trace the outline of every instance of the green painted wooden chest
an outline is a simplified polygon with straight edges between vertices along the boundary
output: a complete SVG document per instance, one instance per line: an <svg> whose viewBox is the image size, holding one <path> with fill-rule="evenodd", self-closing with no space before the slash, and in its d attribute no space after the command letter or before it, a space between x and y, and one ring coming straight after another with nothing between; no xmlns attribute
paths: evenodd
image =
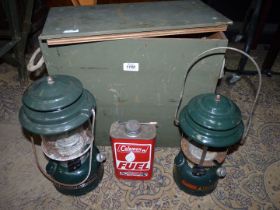
<svg viewBox="0 0 280 210"><path fill-rule="evenodd" d="M186 69L193 58L204 50L218 46L227 46L227 41L222 32L226 30L227 26L231 21L198 0L189 1L169 1L125 4L100 5L93 7L70 7L54 8L50 10L44 29L39 38L42 51L49 74L66 74L74 76L81 80L83 84L96 98L97 106L96 139L97 145L110 145L109 132L110 125L115 121L126 121L130 119L136 119L141 122L149 122L154 121L158 122L157 146L178 146L180 141L180 134L177 127L173 125L174 115L183 81ZM188 78L184 103L187 103L190 98L198 94L215 91L221 70L224 56L222 54L208 57L196 64Z"/></svg>

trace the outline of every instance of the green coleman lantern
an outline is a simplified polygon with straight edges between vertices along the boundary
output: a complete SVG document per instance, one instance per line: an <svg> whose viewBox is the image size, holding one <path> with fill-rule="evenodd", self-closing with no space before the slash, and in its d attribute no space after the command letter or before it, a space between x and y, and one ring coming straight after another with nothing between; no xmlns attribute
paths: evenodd
<svg viewBox="0 0 280 210"><path fill-rule="evenodd" d="M230 100L224 96L212 94L203 94L195 97L184 107L180 113L179 120L179 125L183 135L181 142L181 150L175 159L174 173L174 177L177 184L182 190L191 194L200 195L204 195L211 192L215 189L219 177L224 177L226 173L225 169L222 165L226 157L228 148L240 141L243 134L244 128L239 108Z"/></svg>
<svg viewBox="0 0 280 210"><path fill-rule="evenodd" d="M259 68L249 55L235 48L219 47L205 51L195 58L193 63L191 63L190 67L187 71L183 88L181 93L179 103L175 115L175 124L177 124L182 134L181 143L181 149L178 155L175 157L173 174L175 182L180 189L190 194L200 196L206 195L212 192L217 185L219 178L226 176L226 170L222 165L226 158L228 150L230 147L236 144L247 135L251 122L254 109L261 87L261 76ZM219 50L229 49L240 53L248 57L254 63L258 70L259 74L259 85L254 103L250 114L246 131L244 136L244 126L240 110L235 103L226 97L218 94L210 93L202 94L192 98L186 106L182 109L178 118L178 113L182 100L187 77L192 67L198 60L204 57L200 57L211 51Z"/></svg>
<svg viewBox="0 0 280 210"><path fill-rule="evenodd" d="M32 133L31 139L33 144L33 149L35 156L37 165L40 170L54 185L61 193L73 195L79 195L84 194L96 187L102 178L103 174L103 162L105 158L104 154L100 153L94 143L94 134L95 112L96 103L93 95L84 88L79 80L73 77L64 75L56 75L44 77L34 82L25 92L22 99L23 104L20 110L19 117L20 122L24 129ZM41 146L43 152L48 160L45 171L40 165L37 155L33 139L35 135L41 136L42 141Z"/></svg>

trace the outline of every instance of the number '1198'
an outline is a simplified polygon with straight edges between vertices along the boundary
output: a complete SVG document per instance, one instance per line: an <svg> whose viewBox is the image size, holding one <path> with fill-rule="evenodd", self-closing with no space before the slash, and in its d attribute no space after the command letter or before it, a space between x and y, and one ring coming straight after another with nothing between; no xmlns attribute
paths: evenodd
<svg viewBox="0 0 280 210"><path fill-rule="evenodd" d="M139 71L139 63L123 63L123 70L126 71L130 71L135 72Z"/></svg>

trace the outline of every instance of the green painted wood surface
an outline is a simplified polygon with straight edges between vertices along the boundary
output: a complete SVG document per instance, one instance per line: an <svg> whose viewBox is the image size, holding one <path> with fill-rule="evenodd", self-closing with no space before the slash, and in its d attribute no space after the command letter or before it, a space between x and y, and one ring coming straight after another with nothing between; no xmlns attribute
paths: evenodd
<svg viewBox="0 0 280 210"><path fill-rule="evenodd" d="M158 121L158 135L157 146L179 146L180 138L178 128L173 125L174 115L187 66L195 56L207 49L217 46L227 46L227 40L192 39L168 38L147 38L145 39L134 39L100 42L95 42L91 43L49 47L45 42L41 40L41 47L49 73L52 74L67 74L72 75L81 80L83 84L96 98L97 106L96 139L97 145L110 145L109 130L111 123L117 120L124 121L131 119L136 119L142 122ZM192 97L199 94L209 92L214 92L222 65L223 55L216 55L207 58L199 62L193 69L189 76L185 95L183 105ZM127 62L139 63L139 72L124 72L122 65Z"/></svg>
<svg viewBox="0 0 280 210"><path fill-rule="evenodd" d="M92 7L62 7L50 9L48 17L42 33L39 39L46 39L66 37L97 35L138 32L174 29L178 29L202 27L226 25L232 22L219 13L198 0L183 0L181 1L172 1L152 2L120 4L99 5Z"/></svg>

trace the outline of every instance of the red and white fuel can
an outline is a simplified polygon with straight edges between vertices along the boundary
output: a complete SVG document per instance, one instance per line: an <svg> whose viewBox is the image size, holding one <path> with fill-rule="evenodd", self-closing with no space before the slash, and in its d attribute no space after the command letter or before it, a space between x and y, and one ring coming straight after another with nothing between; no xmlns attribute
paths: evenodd
<svg viewBox="0 0 280 210"><path fill-rule="evenodd" d="M153 166L154 152L156 137L156 123L153 122L149 123L140 123L135 120L131 120L126 122L114 122L111 126L110 131L110 135L112 146L113 157L116 177L122 179L147 180L152 177Z"/></svg>

